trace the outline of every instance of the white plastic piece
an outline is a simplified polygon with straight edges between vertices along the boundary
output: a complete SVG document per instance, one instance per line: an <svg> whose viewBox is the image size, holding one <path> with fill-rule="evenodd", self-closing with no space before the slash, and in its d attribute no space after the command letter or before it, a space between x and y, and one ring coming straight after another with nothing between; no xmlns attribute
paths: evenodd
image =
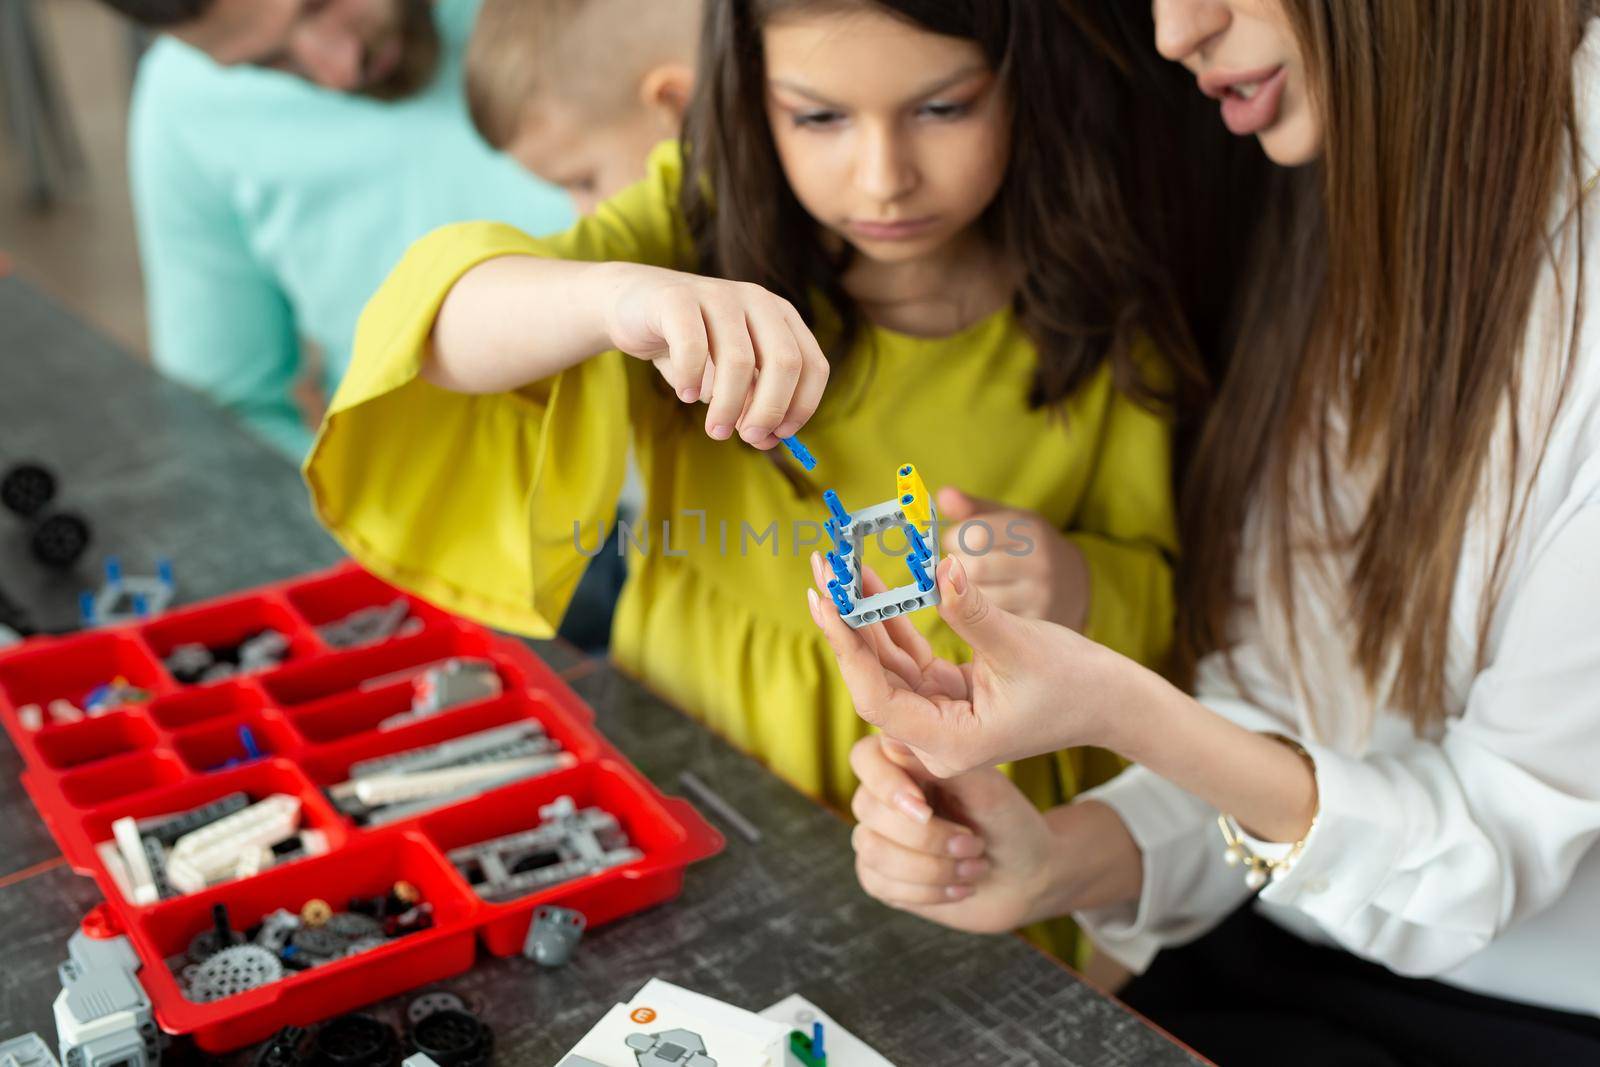
<svg viewBox="0 0 1600 1067"><path fill-rule="evenodd" d="M123 859L117 842L113 839L100 842L95 846L98 857L108 873L117 889L126 900L133 901L133 890L127 866Z"/></svg>
<svg viewBox="0 0 1600 1067"><path fill-rule="evenodd" d="M251 877L273 866L275 859L274 854L271 848L262 848L258 849L246 849L240 854L232 872L235 879Z"/></svg>
<svg viewBox="0 0 1600 1067"><path fill-rule="evenodd" d="M19 708L17 712L20 725L29 732L36 732L42 728L44 723L44 710L39 704L29 704Z"/></svg>
<svg viewBox="0 0 1600 1067"><path fill-rule="evenodd" d="M169 858L167 873L169 884L185 893L199 892L214 882L227 877L236 869L246 853L275 845L294 835L299 825L301 802L296 796L275 794L247 808L188 834L176 841Z"/></svg>
<svg viewBox="0 0 1600 1067"><path fill-rule="evenodd" d="M52 722L58 724L66 724L80 722L85 718L84 712L69 700L63 699L57 699L50 702L48 709Z"/></svg>
<svg viewBox="0 0 1600 1067"><path fill-rule="evenodd" d="M112 832L127 869L133 902L139 905L153 904L159 900L159 893L135 820L131 817L125 817L112 822Z"/></svg>
<svg viewBox="0 0 1600 1067"><path fill-rule="evenodd" d="M303 830L300 834L301 849L306 857L320 856L327 853L330 848L329 840L325 832L318 830Z"/></svg>
<svg viewBox="0 0 1600 1067"><path fill-rule="evenodd" d="M356 781L355 795L362 803L374 806L441 795L499 779L543 772L558 766L563 752L551 755L535 756L406 774L400 773L383 774Z"/></svg>

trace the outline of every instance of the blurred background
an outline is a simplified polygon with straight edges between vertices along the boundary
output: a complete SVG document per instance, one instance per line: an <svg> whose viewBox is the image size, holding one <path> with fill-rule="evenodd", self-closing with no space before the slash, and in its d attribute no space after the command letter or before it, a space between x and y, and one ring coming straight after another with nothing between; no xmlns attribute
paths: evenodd
<svg viewBox="0 0 1600 1067"><path fill-rule="evenodd" d="M143 295L126 168L126 127L133 68L141 43L127 25L93 0L0 0L0 223L0 256L9 256L13 272L48 293L127 350L143 355L147 345Z"/></svg>

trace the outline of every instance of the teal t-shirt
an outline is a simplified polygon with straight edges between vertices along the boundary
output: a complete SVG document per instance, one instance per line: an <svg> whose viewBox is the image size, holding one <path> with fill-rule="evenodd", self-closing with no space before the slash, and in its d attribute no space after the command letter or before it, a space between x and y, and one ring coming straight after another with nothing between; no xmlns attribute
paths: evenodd
<svg viewBox="0 0 1600 1067"><path fill-rule="evenodd" d="M310 341L324 353L324 390L331 394L348 363L357 321L365 304L412 242L446 223L477 219L503 220L535 235L565 230L575 219L568 197L486 146L470 123L464 96L463 56L480 0L439 0L434 9L443 44L439 71L428 89L393 104L325 90L289 74L248 67L222 68L193 48L165 36L152 46L139 67L130 120L130 170L149 310L151 355L162 372L207 394L297 462L311 444L292 392L302 367L302 341Z"/></svg>

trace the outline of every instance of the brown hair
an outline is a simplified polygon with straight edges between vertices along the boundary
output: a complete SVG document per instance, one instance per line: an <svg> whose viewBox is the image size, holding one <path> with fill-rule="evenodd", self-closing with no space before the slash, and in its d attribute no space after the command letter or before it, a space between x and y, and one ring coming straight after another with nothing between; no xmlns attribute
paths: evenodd
<svg viewBox="0 0 1600 1067"><path fill-rule="evenodd" d="M633 81L659 62L692 63L698 22L699 0L484 0L466 55L466 91L469 113L479 132L491 146L502 150L515 138L531 100L554 87L564 99L581 103L592 116L609 117L635 101Z"/></svg>
<svg viewBox="0 0 1600 1067"><path fill-rule="evenodd" d="M1196 234L1194 188L1183 176L1224 174L1225 135L1184 115L1193 91L1179 95L1169 71L1138 65L1129 42L1142 17L1147 42L1149 13L1083 0L707 0L695 96L685 125L686 176L681 197L702 272L759 283L790 301L815 325L814 294L840 326L828 345L835 365L850 351L862 323L841 282L850 254L829 251L819 227L789 190L768 128L762 26L781 14L819 5L876 8L930 32L976 41L1006 85L1014 124L1009 172L982 222L1022 279L1014 310L1040 353L1031 402L1046 405L1070 395L1110 357L1124 391L1149 399L1157 392L1133 358L1136 340L1152 338L1181 384L1198 387L1206 377L1199 350L1205 325L1196 314L1221 272L1188 289L1168 265L1194 262L1178 248ZM1218 162L1214 170L1195 169L1191 159L1152 180L1163 164L1182 158L1175 142L1199 128L1212 148L1190 144L1196 154Z"/></svg>
<svg viewBox="0 0 1600 1067"><path fill-rule="evenodd" d="M1334 473L1344 466L1373 473L1370 499L1349 529L1330 525L1331 547L1350 552L1347 612L1354 629L1356 661L1372 691L1395 669L1391 704L1408 712L1419 734L1443 719L1452 596L1470 518L1487 484L1490 441L1509 435L1512 489L1479 626L1479 658L1526 490L1524 461L1543 449L1499 421L1517 408L1521 365L1536 283L1556 254L1549 229L1557 194L1579 184L1572 60L1590 3L1585 0L1542 0L1538 3L1430 4L1373 0L1281 0L1306 58L1312 96L1325 128L1323 159L1292 178L1266 206L1265 241L1252 267L1227 379L1200 438L1181 507L1185 550L1180 644L1189 665L1206 652L1225 649L1247 524L1257 522L1274 589L1292 626L1295 515L1339 516ZM1562 291L1573 301L1572 334L1561 339L1563 368L1570 369L1578 328L1580 279Z"/></svg>

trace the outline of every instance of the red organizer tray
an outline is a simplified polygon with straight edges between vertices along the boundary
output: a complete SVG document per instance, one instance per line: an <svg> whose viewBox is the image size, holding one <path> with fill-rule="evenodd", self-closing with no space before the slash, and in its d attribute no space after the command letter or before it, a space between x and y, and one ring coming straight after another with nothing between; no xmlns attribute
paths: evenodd
<svg viewBox="0 0 1600 1067"><path fill-rule="evenodd" d="M163 1029L219 1053L260 1040L286 1025L305 1025L470 968L480 941L494 955L518 955L535 907L553 903L583 911L591 927L669 899L680 891L686 865L719 852L723 839L686 801L664 796L593 728L594 713L526 646L441 611L388 585L351 563L329 571L200 604L152 620L68 637L38 639L0 654L0 718L27 766L21 781L73 869L94 879L145 964L139 975ZM295 794L302 802L302 826L325 832L330 850L196 893L139 907L123 897L95 852L116 819L183 811L236 791ZM380 895L401 878L418 887L435 908L434 927L218 1002L189 1002L166 962L211 924L211 906L226 902L234 927L244 930L269 911L320 897L340 906L349 897ZM320 790L345 779L350 764L529 718L535 719L578 760L576 766L380 827L360 828L335 808ZM540 806L564 795L616 815L642 859L502 904L482 900L444 856L453 848L533 827ZM356 687L368 680L455 655L492 659L504 682L502 694L385 732L374 729L380 720L409 706L410 686L404 681L364 691ZM162 658L180 643L227 645L270 626L291 638L288 658L270 672L209 684L183 686L165 670ZM397 597L407 599L421 631L362 648L339 650L324 643L316 627ZM89 720L26 731L17 709L63 697L80 706L87 692L119 675L151 693L151 699ZM242 753L238 726L249 725L264 758L216 770Z"/></svg>

